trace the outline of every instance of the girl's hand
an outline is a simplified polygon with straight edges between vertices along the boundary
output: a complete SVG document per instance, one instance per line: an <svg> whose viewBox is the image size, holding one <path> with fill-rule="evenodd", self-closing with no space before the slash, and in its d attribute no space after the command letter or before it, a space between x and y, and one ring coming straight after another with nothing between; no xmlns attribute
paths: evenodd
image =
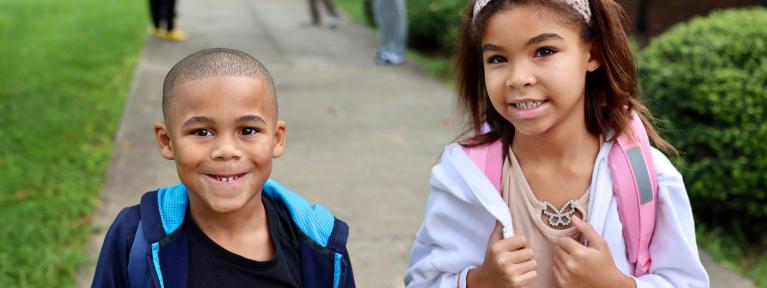
<svg viewBox="0 0 767 288"><path fill-rule="evenodd" d="M574 225L587 242L588 247L568 237L562 237L554 249L554 261L553 274L560 287L568 288L573 287L636 287L635 281L618 270L614 263L607 243L594 229L591 225L574 216L573 221Z"/></svg>
<svg viewBox="0 0 767 288"><path fill-rule="evenodd" d="M522 287L534 280L537 276L535 268L537 264L533 257L533 251L529 247L524 237L516 235L503 240L501 224L497 223L493 232L490 237L484 263L478 268L469 271L467 278L467 286L470 288L493 287Z"/></svg>

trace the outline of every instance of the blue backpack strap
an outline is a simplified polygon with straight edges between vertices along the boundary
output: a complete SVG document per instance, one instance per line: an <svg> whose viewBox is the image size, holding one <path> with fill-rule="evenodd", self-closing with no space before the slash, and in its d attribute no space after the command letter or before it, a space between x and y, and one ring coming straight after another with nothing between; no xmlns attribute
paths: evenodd
<svg viewBox="0 0 767 288"><path fill-rule="evenodd" d="M144 235L142 221L139 221L130 251L128 263L128 274L129 284L131 288L142 288L147 287L147 269L149 244Z"/></svg>

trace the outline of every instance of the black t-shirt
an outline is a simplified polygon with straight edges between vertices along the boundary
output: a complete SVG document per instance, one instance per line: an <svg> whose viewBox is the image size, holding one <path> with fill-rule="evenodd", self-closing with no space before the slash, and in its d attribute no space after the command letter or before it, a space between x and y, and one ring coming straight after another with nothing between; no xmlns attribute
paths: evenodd
<svg viewBox="0 0 767 288"><path fill-rule="evenodd" d="M202 232L190 217L186 217L185 226L189 234L189 268L188 287L301 287L301 270L300 265L298 239L292 225L292 221L285 207L274 203L269 197L261 196L266 212L269 231L276 250L273 258L267 261L257 261L246 258L231 252L218 245Z"/></svg>

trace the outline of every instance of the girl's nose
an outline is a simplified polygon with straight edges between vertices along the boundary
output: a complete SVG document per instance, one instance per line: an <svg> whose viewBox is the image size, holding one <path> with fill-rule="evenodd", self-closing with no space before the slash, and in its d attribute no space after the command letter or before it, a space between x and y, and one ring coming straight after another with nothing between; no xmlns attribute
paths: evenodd
<svg viewBox="0 0 767 288"><path fill-rule="evenodd" d="M215 160L225 160L238 159L242 156L242 152L239 148L237 144L236 140L234 136L219 136L214 147L213 151L211 151L211 157Z"/></svg>
<svg viewBox="0 0 767 288"><path fill-rule="evenodd" d="M536 83L536 79L528 66L524 63L520 63L516 64L510 65L510 70L508 78L506 79L506 83L507 87L514 89L523 89L533 85Z"/></svg>

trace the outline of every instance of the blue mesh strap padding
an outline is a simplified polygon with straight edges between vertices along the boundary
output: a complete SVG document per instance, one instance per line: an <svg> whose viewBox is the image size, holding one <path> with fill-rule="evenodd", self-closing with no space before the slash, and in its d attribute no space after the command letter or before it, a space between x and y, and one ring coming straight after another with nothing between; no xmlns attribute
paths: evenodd
<svg viewBox="0 0 767 288"><path fill-rule="evenodd" d="M159 255L159 242L154 242L156 243L152 243L152 256L154 267L160 287L164 288L163 276L161 272L160 266Z"/></svg>
<svg viewBox="0 0 767 288"><path fill-rule="evenodd" d="M628 149L626 152L631 164L631 169L633 170L638 189L640 194L641 204L645 204L653 200L653 194L651 182L649 175L648 169L644 160L641 150L639 146Z"/></svg>
<svg viewBox="0 0 767 288"><path fill-rule="evenodd" d="M158 200L158 206L163 227L166 235L170 235L183 224L184 219L188 203L188 197L186 187L180 183L178 185L159 189L157 194Z"/></svg>
<svg viewBox="0 0 767 288"><path fill-rule="evenodd" d="M312 205L305 199L296 193L289 190L270 178L263 186L263 192L272 199L279 199L288 209L294 222L305 235L315 242L323 247L327 247L328 242L334 227L335 218L325 207L316 204Z"/></svg>
<svg viewBox="0 0 767 288"><path fill-rule="evenodd" d="M334 273L333 286L334 288L338 288L340 286L341 270L341 263L342 255L338 253L335 253L334 266Z"/></svg>

